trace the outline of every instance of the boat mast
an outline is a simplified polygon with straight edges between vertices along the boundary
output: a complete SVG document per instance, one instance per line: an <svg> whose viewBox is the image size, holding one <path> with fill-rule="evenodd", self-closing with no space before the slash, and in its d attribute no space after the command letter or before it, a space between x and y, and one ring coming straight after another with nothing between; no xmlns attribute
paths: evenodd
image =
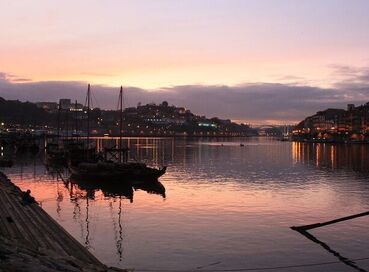
<svg viewBox="0 0 369 272"><path fill-rule="evenodd" d="M65 114L66 112L65 116L66 128L66 138L68 141L69 137L69 110L67 109L65 109Z"/></svg>
<svg viewBox="0 0 369 272"><path fill-rule="evenodd" d="M123 121L123 115L122 117L123 111L123 89L121 85L120 90L120 109L120 125L119 142L119 162L122 162L122 139Z"/></svg>
<svg viewBox="0 0 369 272"><path fill-rule="evenodd" d="M90 132L90 84L88 84L87 101L87 149L89 148Z"/></svg>
<svg viewBox="0 0 369 272"><path fill-rule="evenodd" d="M75 116L74 114L75 122L75 135L77 139L78 137L78 131L77 133L78 129L78 117L77 104L77 100L75 100L75 110L74 108L75 112Z"/></svg>
<svg viewBox="0 0 369 272"><path fill-rule="evenodd" d="M60 113L61 109L61 104L59 100L58 112L57 119L57 130L58 142L60 139L60 117L61 111Z"/></svg>

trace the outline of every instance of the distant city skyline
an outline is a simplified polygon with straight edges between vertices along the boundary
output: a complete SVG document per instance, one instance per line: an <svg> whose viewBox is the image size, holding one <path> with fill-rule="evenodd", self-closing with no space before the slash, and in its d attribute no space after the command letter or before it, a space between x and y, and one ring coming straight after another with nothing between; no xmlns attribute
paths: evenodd
<svg viewBox="0 0 369 272"><path fill-rule="evenodd" d="M92 84L101 108L114 108L117 86L126 85L127 106L132 106L138 103L160 102L166 100L175 105L188 107L196 113L253 123L288 123L297 122L319 110L329 107L344 107L348 103L360 104L369 101L369 19L367 15L369 2L364 0L349 1L339 0L278 0L199 0L175 1L165 0L105 1L91 0L65 1L25 0L15 1L5 0L0 2L0 25L3 41L0 45L0 95L7 99L16 99L34 101L55 101L61 98L82 99L88 82Z"/></svg>

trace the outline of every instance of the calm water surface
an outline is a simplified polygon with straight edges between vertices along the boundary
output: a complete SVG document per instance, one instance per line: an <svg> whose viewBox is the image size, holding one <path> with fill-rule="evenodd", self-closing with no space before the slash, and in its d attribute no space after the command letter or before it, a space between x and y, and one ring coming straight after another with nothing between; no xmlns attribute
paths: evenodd
<svg viewBox="0 0 369 272"><path fill-rule="evenodd" d="M138 271L146 269L200 271L274 267L306 264L329 263L324 265L279 269L275 271L342 271L369 270L369 260L360 260L355 263L361 268L350 267L339 260L335 254L351 260L369 257L369 216L309 231L326 246L315 243L298 233L291 230L291 226L315 223L369 210L369 145L340 145L291 143L262 138L251 139L206 140L150 139L125 139L131 150L131 157L148 163L154 166L167 165L169 170L160 180L167 192L151 192L146 188L136 188L132 196L124 190L120 192L105 190L88 190L67 182L68 174L64 171L61 175L48 173L43 163L42 154L36 158L18 157L16 166L6 171L13 181L24 190L29 188L45 210L104 263L123 268L134 268ZM97 147L110 146L114 140L98 139Z"/></svg>

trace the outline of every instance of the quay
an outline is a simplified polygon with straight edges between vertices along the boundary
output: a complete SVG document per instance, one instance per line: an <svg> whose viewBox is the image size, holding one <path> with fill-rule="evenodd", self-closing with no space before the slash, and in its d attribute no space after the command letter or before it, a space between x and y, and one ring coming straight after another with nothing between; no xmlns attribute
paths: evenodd
<svg viewBox="0 0 369 272"><path fill-rule="evenodd" d="M0 272L5 271L72 271L99 272L105 272L128 271L118 268L108 267L103 264L84 247L65 230L36 203L29 204L22 202L22 191L7 178L1 171L0 173Z"/></svg>

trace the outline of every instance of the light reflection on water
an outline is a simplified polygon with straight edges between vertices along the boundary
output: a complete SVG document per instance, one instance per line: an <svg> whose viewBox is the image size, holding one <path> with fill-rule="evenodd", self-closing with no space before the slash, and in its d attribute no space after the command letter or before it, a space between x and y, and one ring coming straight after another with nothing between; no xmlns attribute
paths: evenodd
<svg viewBox="0 0 369 272"><path fill-rule="evenodd" d="M103 262L113 266L158 269L195 269L200 266L206 269L250 268L336 261L334 256L289 228L290 226L315 223L369 210L369 145L344 145L312 144L281 142L263 138L224 140L193 140L136 138L124 140L130 147L132 159L143 161L155 166L168 165L168 172L160 180L166 190L165 197L161 194L153 194L139 188L133 191L133 197L128 197L127 193L117 196L108 191L84 190L59 178L50 176L42 163L42 158L19 158L16 166L6 171L15 183L23 189L30 189L44 209ZM347 258L369 257L367 241L369 237L367 226L369 221L366 217L310 231L316 236ZM290 271L354 271L343 263L328 266L302 267ZM96 143L99 148L111 145L115 139L101 139ZM360 267L369 270L369 261L359 261Z"/></svg>

